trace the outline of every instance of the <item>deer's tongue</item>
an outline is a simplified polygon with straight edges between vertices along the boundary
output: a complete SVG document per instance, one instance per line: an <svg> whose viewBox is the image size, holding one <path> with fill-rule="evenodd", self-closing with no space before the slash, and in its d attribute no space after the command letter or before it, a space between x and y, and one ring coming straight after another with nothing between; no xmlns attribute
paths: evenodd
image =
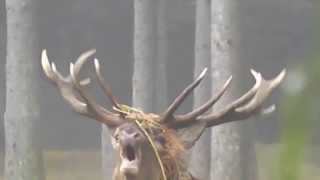
<svg viewBox="0 0 320 180"><path fill-rule="evenodd" d="M120 170L122 173L129 174L136 174L139 172L140 158L140 151L136 149L131 145L124 145L122 148L121 157L121 161Z"/></svg>

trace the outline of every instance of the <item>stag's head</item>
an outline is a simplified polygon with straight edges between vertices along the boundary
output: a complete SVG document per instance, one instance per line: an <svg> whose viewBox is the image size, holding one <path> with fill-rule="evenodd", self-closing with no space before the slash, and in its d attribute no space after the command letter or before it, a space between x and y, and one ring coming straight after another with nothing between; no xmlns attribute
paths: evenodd
<svg viewBox="0 0 320 180"><path fill-rule="evenodd" d="M118 155L118 158L114 172L113 180L129 180L133 179L146 180L163 180L167 179L174 180L191 180L192 176L188 172L185 167L181 157L185 149L190 149L206 128L229 122L247 119L253 115L258 114L264 110L263 106L264 102L282 81L285 75L285 69L273 79L269 80L265 80L261 75L253 70L251 72L255 79L255 84L243 95L220 110L204 115L223 95L231 82L232 76L228 79L215 96L211 97L206 103L191 112L184 114L176 115L175 112L181 104L186 98L201 81L204 77L206 73L206 69L186 88L176 97L172 103L162 114L158 115L150 113L145 113L140 110L120 104L113 96L110 89L106 84L100 70L100 65L97 59L94 60L94 64L95 70L99 84L112 104L113 110L108 110L95 102L86 89L90 82L90 78L80 79L79 74L82 66L96 52L93 50L86 52L79 56L75 63L70 63L70 73L66 78L58 72L54 63L50 63L45 50L42 53L42 67L45 74L58 88L64 100L71 106L73 110L81 114L98 121L108 126L110 130L112 144Z"/></svg>

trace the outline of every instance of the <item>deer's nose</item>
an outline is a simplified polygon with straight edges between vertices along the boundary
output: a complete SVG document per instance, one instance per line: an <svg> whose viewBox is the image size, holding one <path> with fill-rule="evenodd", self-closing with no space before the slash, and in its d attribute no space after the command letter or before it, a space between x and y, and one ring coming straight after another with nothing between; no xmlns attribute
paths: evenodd
<svg viewBox="0 0 320 180"><path fill-rule="evenodd" d="M137 139L141 137L141 135L140 131L135 128L131 127L127 127L129 128L124 129L124 133L123 133L126 137L130 138L128 137L135 139Z"/></svg>
<svg viewBox="0 0 320 180"><path fill-rule="evenodd" d="M125 131L122 134L122 136L120 138L121 143L127 144L125 143L131 143L129 144L135 143L141 139L142 135L140 132L134 131L129 132Z"/></svg>

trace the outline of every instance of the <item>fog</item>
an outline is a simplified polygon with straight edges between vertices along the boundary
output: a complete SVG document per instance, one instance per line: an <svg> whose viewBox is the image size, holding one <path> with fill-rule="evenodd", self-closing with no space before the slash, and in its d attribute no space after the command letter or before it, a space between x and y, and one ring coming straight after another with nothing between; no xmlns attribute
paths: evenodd
<svg viewBox="0 0 320 180"><path fill-rule="evenodd" d="M64 74L68 74L68 65L70 61L74 61L80 53L93 48L97 49L96 57L101 61L103 74L110 85L115 96L124 104L131 104L131 86L133 67L133 1L125 0L41 0L37 21L40 31L40 47L48 50L48 55L51 60L55 61L58 69ZM236 17L238 38L234 42L238 52L237 60L241 67L237 67L234 81L244 82L244 88L249 87L253 81L249 72L251 68L255 69L268 77L273 77L284 67L290 68L300 64L304 64L309 61L315 32L315 15L314 0L238 0L236 5L237 13ZM72 112L71 108L62 100L58 91L48 81L43 74L39 74L41 120L36 129L42 147L47 150L56 151L62 150L67 153L74 150L89 149L99 150L100 146L101 124ZM169 101L173 99L193 78L194 48L195 3L190 0L175 0L169 1L168 18L168 83ZM278 109L274 114L267 117L263 117L256 121L249 121L255 124L255 134L258 143L269 144L278 142L281 126ZM5 55L0 54L0 94L1 100L0 107L3 115L5 107ZM92 88L99 102L111 107L99 88ZM3 116L0 116L0 152L4 152L4 139ZM178 111L183 112L191 111L193 98L189 98ZM284 87L276 92L268 102L279 103ZM86 66L86 74L93 74L93 66ZM319 142L320 132L314 134L314 142ZM38 59L30 59L27 61L40 61L40 54ZM99 162L97 156L94 162ZM8 102L11 97L7 97Z"/></svg>

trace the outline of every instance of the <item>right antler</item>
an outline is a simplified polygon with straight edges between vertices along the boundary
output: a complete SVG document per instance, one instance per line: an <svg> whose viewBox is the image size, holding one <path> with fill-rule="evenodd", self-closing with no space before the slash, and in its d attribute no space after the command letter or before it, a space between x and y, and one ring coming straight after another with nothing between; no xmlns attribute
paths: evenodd
<svg viewBox="0 0 320 180"><path fill-rule="evenodd" d="M79 81L79 74L81 69L83 65L95 52L95 50L91 50L84 53L80 55L75 63L70 63L70 74L66 77L62 76L57 70L55 65L52 61L51 66L48 59L46 50L43 50L42 53L41 62L43 70L46 75L58 88L64 100L71 106L73 110L83 115L87 116L105 124L111 127L121 125L122 121L119 114L113 113L104 108L95 102L86 90L84 89L86 85L90 83L90 79L88 78L84 80ZM95 67L99 82L102 87L114 106L117 106L117 104L111 93L110 89L108 87L104 82L100 72L100 68L98 60L95 60Z"/></svg>
<svg viewBox="0 0 320 180"><path fill-rule="evenodd" d="M162 122L167 123L170 127L175 128L179 128L191 125L196 122L206 122L206 127L210 127L229 122L234 121L243 120L248 118L262 111L262 106L265 100L270 96L274 89L280 85L284 78L287 70L284 70L278 75L273 79L269 80L265 80L261 75L261 74L253 70L250 70L256 81L255 85L246 93L236 100L225 106L222 110L212 113L208 115L202 115L207 111L216 103L225 92L231 81L232 77L228 79L217 94L218 95L214 96L203 105L189 113L182 115L175 115L173 114L179 106L200 82L204 77L206 70L206 68L194 82L189 85L173 102L165 112L162 116Z"/></svg>
<svg viewBox="0 0 320 180"><path fill-rule="evenodd" d="M270 80L267 80L262 77L261 74L253 70L251 72L255 79L256 83L252 88L239 98L226 106L225 108L215 113L210 114L206 116L200 117L197 119L199 120L207 122L207 127L215 126L221 124L229 122L247 119L256 114L263 112L263 104L269 96L270 96L274 89L278 87L283 80L287 71L284 69L274 78Z"/></svg>

